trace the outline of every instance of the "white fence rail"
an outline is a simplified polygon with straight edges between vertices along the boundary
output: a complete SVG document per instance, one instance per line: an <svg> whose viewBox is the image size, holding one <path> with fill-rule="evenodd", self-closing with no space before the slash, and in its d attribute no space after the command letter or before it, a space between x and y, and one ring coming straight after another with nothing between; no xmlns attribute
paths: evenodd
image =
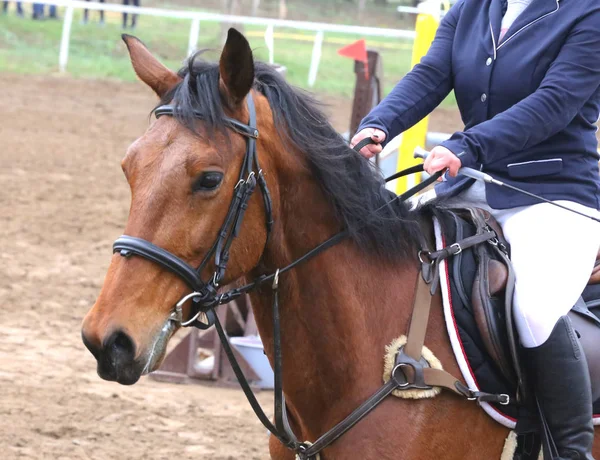
<svg viewBox="0 0 600 460"><path fill-rule="evenodd" d="M315 31L315 36L312 57L308 78L308 86L313 86L316 80L321 56L324 34L328 32L357 35L364 37L385 37L393 39L409 39L414 40L415 32L409 30L389 29L369 27L340 25L323 23L242 16L237 16L203 12L128 6L104 3L88 2L77 0L22 0L26 3L38 3L48 5L54 5L66 8L64 18L59 57L59 68L61 72L66 71L68 60L71 28L74 9L83 9L96 10L191 20L188 44L188 55L196 50L200 29L200 21L265 26L267 35L272 37L272 32L274 27L288 28L302 30ZM270 60L273 60L273 48L272 39L267 39L270 55Z"/></svg>

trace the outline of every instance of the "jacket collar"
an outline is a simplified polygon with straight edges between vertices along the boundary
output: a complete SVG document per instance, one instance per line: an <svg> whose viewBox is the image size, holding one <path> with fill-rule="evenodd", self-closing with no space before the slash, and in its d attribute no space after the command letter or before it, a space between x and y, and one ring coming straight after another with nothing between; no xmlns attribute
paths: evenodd
<svg viewBox="0 0 600 460"><path fill-rule="evenodd" d="M560 0L533 0L527 7L516 19L512 25L511 25L503 38L501 43L496 42L497 47L501 47L517 34L523 29L532 25L536 22L541 20L546 16L554 12L558 9ZM495 1L500 5L501 0L492 0L492 5ZM497 26L500 31L501 18ZM490 19L491 17L491 12L492 8L490 8Z"/></svg>
<svg viewBox="0 0 600 460"><path fill-rule="evenodd" d="M491 0L489 11L490 32L488 33L492 34L494 47L498 46L502 18L503 16L503 7L505 0Z"/></svg>

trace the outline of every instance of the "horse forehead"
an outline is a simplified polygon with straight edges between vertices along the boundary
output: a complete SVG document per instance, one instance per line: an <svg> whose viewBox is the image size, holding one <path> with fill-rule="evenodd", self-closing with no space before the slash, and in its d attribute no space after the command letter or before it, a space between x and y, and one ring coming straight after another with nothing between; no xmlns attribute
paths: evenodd
<svg viewBox="0 0 600 460"><path fill-rule="evenodd" d="M190 133L173 119L166 119L163 124L162 119L156 121L144 134L133 142L128 149L122 164L126 167L136 169L141 168L145 170L155 166L162 168L175 162L180 162L191 153L194 141L199 141Z"/></svg>
<svg viewBox="0 0 600 460"><path fill-rule="evenodd" d="M139 174L149 178L158 174L162 177L185 171L192 172L201 170L209 166L217 166L226 168L230 161L240 153L244 152L246 147L246 140L243 136L216 129L213 133L204 132L202 125L198 126L200 135L195 134L171 117L162 117L153 123L145 133L130 145L122 164L128 176L139 178Z"/></svg>

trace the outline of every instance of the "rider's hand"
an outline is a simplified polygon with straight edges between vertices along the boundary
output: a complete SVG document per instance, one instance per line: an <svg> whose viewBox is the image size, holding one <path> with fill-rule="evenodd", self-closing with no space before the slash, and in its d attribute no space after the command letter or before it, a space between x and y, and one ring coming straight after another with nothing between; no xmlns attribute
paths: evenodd
<svg viewBox="0 0 600 460"><path fill-rule="evenodd" d="M442 146L437 146L431 150L424 163L424 170L431 175L441 170L448 169L448 172L451 177L455 177L457 175L458 171L462 165L461 160L452 152L448 149Z"/></svg>
<svg viewBox="0 0 600 460"><path fill-rule="evenodd" d="M357 133L352 139L350 145L352 148L361 141L365 138L369 137L377 143L368 145L362 148L360 152L361 155L368 159L382 152L382 148L381 143L385 141L386 135L383 131L375 128L365 128Z"/></svg>

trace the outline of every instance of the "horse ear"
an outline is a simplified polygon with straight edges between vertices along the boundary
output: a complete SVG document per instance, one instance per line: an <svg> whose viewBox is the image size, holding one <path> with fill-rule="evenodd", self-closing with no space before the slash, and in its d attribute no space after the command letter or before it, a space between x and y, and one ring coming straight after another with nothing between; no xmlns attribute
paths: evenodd
<svg viewBox="0 0 600 460"><path fill-rule="evenodd" d="M131 62L137 76L152 89L160 98L177 84L181 79L176 73L167 68L154 57L146 47L138 38L126 34L122 34L122 38L126 45L129 53Z"/></svg>
<svg viewBox="0 0 600 460"><path fill-rule="evenodd" d="M229 101L235 106L239 105L245 98L250 91L252 87L254 79L254 63L252 51L248 42L244 36L234 28L230 28L228 34L226 42L219 62L221 87Z"/></svg>

